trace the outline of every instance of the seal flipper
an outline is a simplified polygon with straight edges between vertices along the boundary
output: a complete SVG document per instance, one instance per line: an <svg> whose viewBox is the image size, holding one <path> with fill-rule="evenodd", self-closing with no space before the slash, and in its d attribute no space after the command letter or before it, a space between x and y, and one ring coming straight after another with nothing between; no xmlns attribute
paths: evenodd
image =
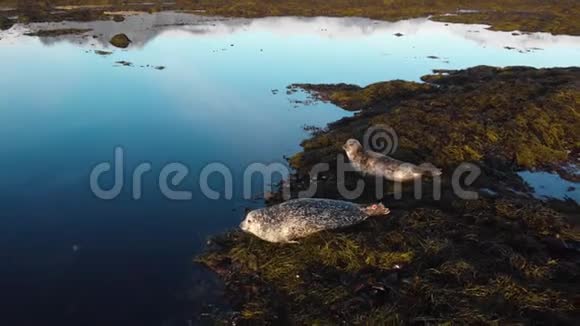
<svg viewBox="0 0 580 326"><path fill-rule="evenodd" d="M425 174L425 173L430 175L433 176L438 176L442 175L442 173L441 169L437 168L437 167L430 163L424 163L418 166L417 165L417 169L420 173Z"/></svg>

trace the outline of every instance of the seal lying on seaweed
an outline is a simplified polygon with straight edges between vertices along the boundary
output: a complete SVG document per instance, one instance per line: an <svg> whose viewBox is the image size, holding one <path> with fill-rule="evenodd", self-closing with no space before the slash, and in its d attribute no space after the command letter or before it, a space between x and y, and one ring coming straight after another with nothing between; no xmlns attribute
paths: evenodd
<svg viewBox="0 0 580 326"><path fill-rule="evenodd" d="M379 153L365 150L359 141L355 139L349 139L343 147L346 152L349 159L355 170L364 174L382 177L388 180L402 182L417 179L424 175L438 176L441 175L441 170L429 163L425 163L419 166L409 163L403 162Z"/></svg>
<svg viewBox="0 0 580 326"><path fill-rule="evenodd" d="M350 202L326 199L310 199L291 200L278 205L260 209L249 212L239 227L244 231L252 234L268 242L281 243L296 243L295 239L302 238L320 231L342 228L357 224L365 220L370 216L388 215L390 211L381 204L377 204L369 206L361 206Z"/></svg>

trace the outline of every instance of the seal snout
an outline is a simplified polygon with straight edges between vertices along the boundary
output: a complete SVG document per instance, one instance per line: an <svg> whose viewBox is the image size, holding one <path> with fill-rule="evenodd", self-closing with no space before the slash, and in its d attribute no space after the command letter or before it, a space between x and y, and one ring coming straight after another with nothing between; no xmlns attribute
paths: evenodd
<svg viewBox="0 0 580 326"><path fill-rule="evenodd" d="M240 222L239 228L244 231L249 232L253 221L256 219L255 216L256 215L255 211L250 211L252 212L249 212L241 223Z"/></svg>

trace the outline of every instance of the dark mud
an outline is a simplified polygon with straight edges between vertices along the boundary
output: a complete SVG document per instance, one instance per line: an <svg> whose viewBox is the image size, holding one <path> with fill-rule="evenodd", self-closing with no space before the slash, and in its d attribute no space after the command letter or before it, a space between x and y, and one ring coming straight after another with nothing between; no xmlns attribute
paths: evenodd
<svg viewBox="0 0 580 326"><path fill-rule="evenodd" d="M444 167L446 176L461 162L468 161L481 167L483 174L471 188L481 194L478 200L463 200L457 197L444 177L441 199L435 200L428 191L420 201L411 197L412 188L405 186L402 200L393 200L390 186L380 199L392 210L391 216L371 219L361 225L338 231L320 233L305 239L298 245L271 244L237 231L213 238L208 251L196 259L214 270L224 280L230 311L214 311L213 318L231 322L307 324L488 324L537 323L574 325L580 317L580 230L574 224L580 222L580 209L575 202L550 201L544 202L530 198L527 187L515 174L518 169L560 166L574 157L580 143L579 86L580 68L542 69L515 67L503 69L483 66L459 71L446 71L423 77L424 83L397 81L378 83L363 88L355 85L292 85L289 90L306 89L317 99L332 102L346 109L359 111L354 117L341 120L323 128L305 127L313 136L302 144L304 150L289 160L297 171L289 180L294 191L307 188L310 182L318 182L318 197L339 198L336 175L330 172L314 180L307 172L318 162L334 163L346 138L360 138L369 125L390 124L399 134L400 149L393 156L415 163L428 161ZM373 180L366 180L371 189L359 198L362 203L376 201ZM353 173L345 179L348 188L364 177ZM430 189L430 180L424 180L425 189Z"/></svg>

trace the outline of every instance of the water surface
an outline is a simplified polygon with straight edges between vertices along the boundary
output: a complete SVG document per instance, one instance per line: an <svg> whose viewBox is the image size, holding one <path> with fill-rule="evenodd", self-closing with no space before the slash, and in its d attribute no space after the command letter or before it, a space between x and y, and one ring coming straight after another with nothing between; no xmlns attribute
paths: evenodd
<svg viewBox="0 0 580 326"><path fill-rule="evenodd" d="M187 280L192 256L201 249L207 236L237 226L247 208L262 206L262 201L242 198L242 170L252 163L285 163L284 157L300 150L299 143L305 136L303 125L321 126L350 114L326 103L296 108L296 95L288 96L284 88L291 83L328 83L345 82L363 85L390 79L418 80L433 69L465 68L482 64L499 66L524 65L539 67L572 66L580 65L580 38L541 33L517 35L486 30L484 25L443 24L420 19L390 23L354 18L295 18L233 19L205 18L173 13L129 16L123 23L108 22L18 25L0 35L0 245L2 290L11 295L10 303L22 311L43 310L45 319L59 319L62 323L95 324L133 323L159 325L170 312L174 292ZM125 156L125 188L118 198L106 202L91 194L88 177L94 165L112 160L115 147L123 148ZM215 161L226 165L233 172L235 191L232 200L210 200L200 192L198 177L204 166ZM181 162L189 168L189 175L177 189L192 191L192 200L170 201L162 195L157 182L160 170L170 162ZM22 35L29 30L66 27L94 29L86 35L39 39ZM142 199L132 200L131 173L141 162L149 162L154 170L144 176ZM111 36L122 31L134 41L126 51L114 48L107 43ZM209 183L217 189L224 188L220 178L211 178ZM94 50L113 51L108 56L97 55ZM117 60L132 62L132 67L116 64ZM103 182L112 182L111 174Z"/></svg>

